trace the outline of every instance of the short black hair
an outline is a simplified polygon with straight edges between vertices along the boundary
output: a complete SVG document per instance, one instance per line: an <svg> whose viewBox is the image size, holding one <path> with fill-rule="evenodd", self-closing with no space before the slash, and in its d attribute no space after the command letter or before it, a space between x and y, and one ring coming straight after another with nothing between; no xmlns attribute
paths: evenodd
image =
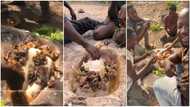
<svg viewBox="0 0 190 107"><path fill-rule="evenodd" d="M178 10L177 9L176 5L175 4L171 4L169 7L169 10L174 11Z"/></svg>

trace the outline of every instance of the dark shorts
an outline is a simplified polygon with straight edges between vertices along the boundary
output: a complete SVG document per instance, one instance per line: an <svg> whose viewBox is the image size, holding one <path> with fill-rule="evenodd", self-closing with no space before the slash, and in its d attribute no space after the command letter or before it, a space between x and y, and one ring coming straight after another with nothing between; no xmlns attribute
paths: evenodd
<svg viewBox="0 0 190 107"><path fill-rule="evenodd" d="M81 19L74 21L76 20L72 20L71 22L75 29L81 34L82 34L89 30L95 30L93 29L98 28L96 27L102 24L102 23L96 20L86 17Z"/></svg>

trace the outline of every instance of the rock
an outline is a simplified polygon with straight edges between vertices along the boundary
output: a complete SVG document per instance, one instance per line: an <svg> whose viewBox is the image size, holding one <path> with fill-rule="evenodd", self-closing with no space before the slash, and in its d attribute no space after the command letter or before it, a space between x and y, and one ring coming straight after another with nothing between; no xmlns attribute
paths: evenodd
<svg viewBox="0 0 190 107"><path fill-rule="evenodd" d="M78 13L84 13L86 12L82 9L80 9L79 8Z"/></svg>
<svg viewBox="0 0 190 107"><path fill-rule="evenodd" d="M71 103L73 97L85 97L85 100L81 101L83 102L87 102L84 104L91 106L118 106L125 105L126 103L126 94L125 90L126 86L126 76L125 61L125 57L122 56L126 54L122 54L125 53L125 49L124 48L123 53L121 50L123 50L118 48L115 46L117 45L110 42L109 46L103 46L100 48L107 48L117 53L118 57L119 65L121 65L119 69L120 73L118 77L119 82L115 81L117 82L115 84L117 85L115 89L113 89L114 87L112 86L113 91L112 91L108 94L104 95L104 94L99 93L98 97L91 97L86 95L88 94L85 93L81 95L76 94L72 89L71 83L73 78L73 73L76 72L77 68L77 66L80 62L83 57L87 54L85 50L80 46L78 44L72 43L66 44L64 47L64 89L63 91L64 93L63 97L64 96L63 100L64 104L68 104L69 106L68 99ZM90 43L95 44L98 42L96 41L92 40L89 40ZM73 99L73 102L75 102L76 100ZM112 60L116 58L111 58ZM100 41L103 42L105 41ZM78 102L78 99L77 101Z"/></svg>
<svg viewBox="0 0 190 107"><path fill-rule="evenodd" d="M49 40L35 37L32 36L30 32L25 30L19 29L12 27L5 26L1 26L1 59L5 56L7 52L11 50L13 46L27 40L34 39L39 39L43 41L43 43L50 45L55 45L56 49L57 47L59 51L64 50L61 48L63 48L61 44L59 42L55 44ZM41 91L39 95L31 102L31 104L36 105L57 105L61 106L63 103L63 84L62 80L56 80L58 81L54 84L53 88L46 88L42 90ZM61 70L62 73L63 59L62 53L61 53L59 58L56 63L57 67L58 65L58 70ZM7 89L4 87L8 87L5 85L3 85L2 89ZM3 60L0 61L2 61L1 64L6 62ZM1 95L4 97L1 99L6 99L4 95Z"/></svg>

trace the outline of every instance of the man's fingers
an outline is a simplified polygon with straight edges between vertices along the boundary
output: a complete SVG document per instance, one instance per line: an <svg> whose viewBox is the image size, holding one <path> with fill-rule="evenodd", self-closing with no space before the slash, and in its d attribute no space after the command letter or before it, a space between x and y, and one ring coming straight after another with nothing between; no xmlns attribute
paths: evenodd
<svg viewBox="0 0 190 107"><path fill-rule="evenodd" d="M95 53L95 57L96 59L100 57L99 52L96 48Z"/></svg>

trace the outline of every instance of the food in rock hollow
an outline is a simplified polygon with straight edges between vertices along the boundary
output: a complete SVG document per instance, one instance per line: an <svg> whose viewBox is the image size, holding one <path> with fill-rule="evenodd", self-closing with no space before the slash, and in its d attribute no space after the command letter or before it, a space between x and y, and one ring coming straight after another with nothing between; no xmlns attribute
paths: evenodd
<svg viewBox="0 0 190 107"><path fill-rule="evenodd" d="M6 56L5 55L4 59L7 64L21 68L25 78L25 82L24 83L23 88L26 92L27 97L30 101L34 99L39 93L43 88L48 87L49 83L49 81L55 81L56 79L60 79L60 75L62 75L62 74L57 68L55 64L55 62L59 55L59 53L56 53L55 48L53 48L50 46L46 44L43 44L41 41L32 39L32 40L21 42L20 44L14 45L12 49L10 49Z"/></svg>
<svg viewBox="0 0 190 107"><path fill-rule="evenodd" d="M112 64L105 63L105 61L104 60L100 58L101 59L95 60L90 60L86 62L84 62L80 68L78 77L77 80L78 78L80 88L84 89L93 90L91 91L104 90L109 90L107 89L109 86L110 82L116 78L117 69L115 64L110 65Z"/></svg>

